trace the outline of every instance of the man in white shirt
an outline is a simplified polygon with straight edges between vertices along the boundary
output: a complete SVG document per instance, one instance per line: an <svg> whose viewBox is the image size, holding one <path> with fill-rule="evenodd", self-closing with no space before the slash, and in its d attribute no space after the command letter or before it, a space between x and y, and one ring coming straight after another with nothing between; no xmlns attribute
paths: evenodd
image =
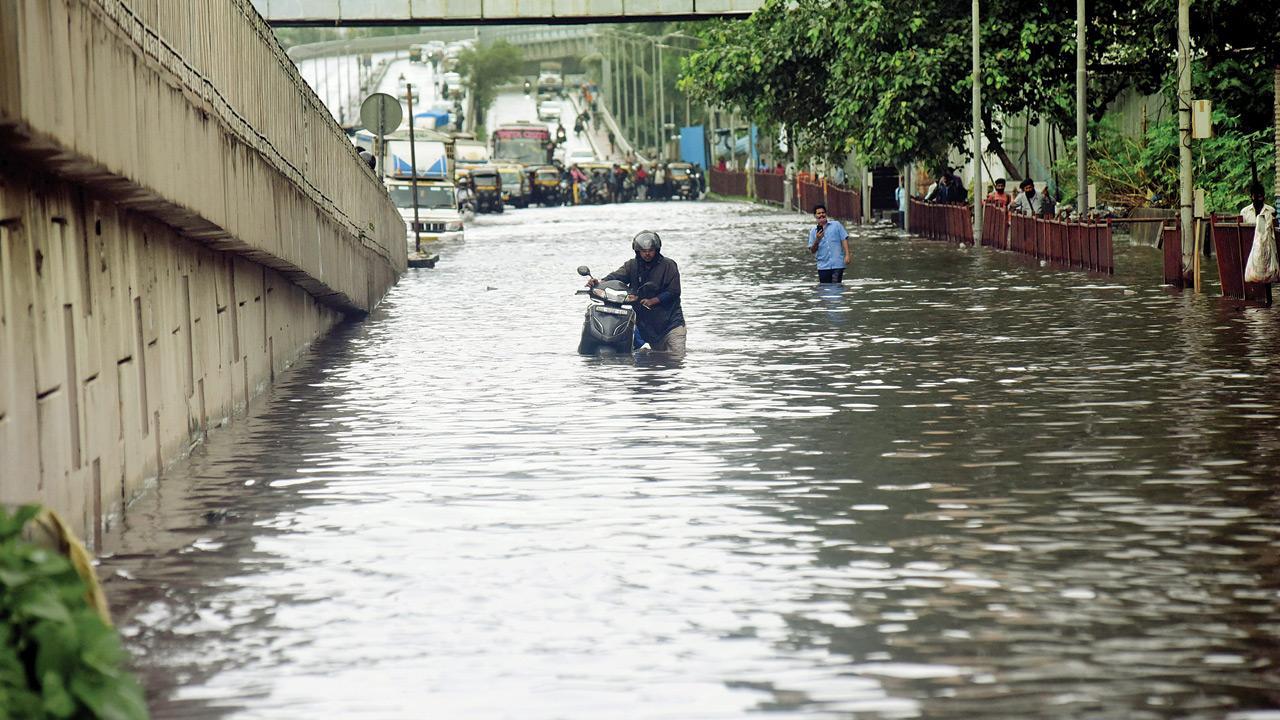
<svg viewBox="0 0 1280 720"><path fill-rule="evenodd" d="M1257 216L1265 210L1269 210L1271 217L1275 217L1275 208L1265 204L1265 192L1259 182L1254 181L1251 186L1250 190L1251 202L1239 211L1243 225L1256 225Z"/></svg>

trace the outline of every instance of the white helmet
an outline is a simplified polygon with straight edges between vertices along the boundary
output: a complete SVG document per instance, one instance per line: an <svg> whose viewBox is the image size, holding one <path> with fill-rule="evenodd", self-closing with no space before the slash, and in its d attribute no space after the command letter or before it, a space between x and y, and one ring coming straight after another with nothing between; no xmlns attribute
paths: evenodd
<svg viewBox="0 0 1280 720"><path fill-rule="evenodd" d="M659 236L656 232L646 230L640 232L633 238L632 245L634 251L638 253L644 250L653 250L657 252L661 252L661 240Z"/></svg>

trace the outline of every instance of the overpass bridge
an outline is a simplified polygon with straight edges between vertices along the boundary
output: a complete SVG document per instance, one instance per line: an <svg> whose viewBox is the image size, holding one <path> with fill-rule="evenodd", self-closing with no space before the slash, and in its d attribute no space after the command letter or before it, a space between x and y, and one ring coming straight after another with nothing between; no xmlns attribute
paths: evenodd
<svg viewBox="0 0 1280 720"><path fill-rule="evenodd" d="M247 0L189 3L136 0L7 0L0 8L0 322L0 503L41 502L59 511L92 540L109 517L214 425L242 409L315 339L343 319L367 313L405 270L405 227L384 189L276 42L271 29Z"/></svg>
<svg viewBox="0 0 1280 720"><path fill-rule="evenodd" d="M617 22L705 19L720 17L746 17L762 5L762 0L252 0L265 19L274 26L411 25L554 23Z"/></svg>

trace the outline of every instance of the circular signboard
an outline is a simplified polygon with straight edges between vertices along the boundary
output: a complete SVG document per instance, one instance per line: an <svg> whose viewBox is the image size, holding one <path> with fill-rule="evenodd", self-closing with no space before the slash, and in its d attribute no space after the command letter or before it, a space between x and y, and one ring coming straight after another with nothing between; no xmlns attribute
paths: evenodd
<svg viewBox="0 0 1280 720"><path fill-rule="evenodd" d="M360 113L361 120L366 129L379 136L384 136L397 130L403 119L403 113L400 102L394 97L385 93L374 93L367 97L361 104Z"/></svg>

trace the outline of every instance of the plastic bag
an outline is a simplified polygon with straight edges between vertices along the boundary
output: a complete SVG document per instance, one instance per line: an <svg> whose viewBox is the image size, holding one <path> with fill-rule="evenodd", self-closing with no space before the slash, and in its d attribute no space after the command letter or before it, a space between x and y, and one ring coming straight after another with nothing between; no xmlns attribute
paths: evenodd
<svg viewBox="0 0 1280 720"><path fill-rule="evenodd" d="M1280 263L1277 259L1277 250L1275 240L1274 218L1269 208L1257 214L1255 232L1253 242L1245 268L1244 281L1252 283L1272 283L1280 281Z"/></svg>

